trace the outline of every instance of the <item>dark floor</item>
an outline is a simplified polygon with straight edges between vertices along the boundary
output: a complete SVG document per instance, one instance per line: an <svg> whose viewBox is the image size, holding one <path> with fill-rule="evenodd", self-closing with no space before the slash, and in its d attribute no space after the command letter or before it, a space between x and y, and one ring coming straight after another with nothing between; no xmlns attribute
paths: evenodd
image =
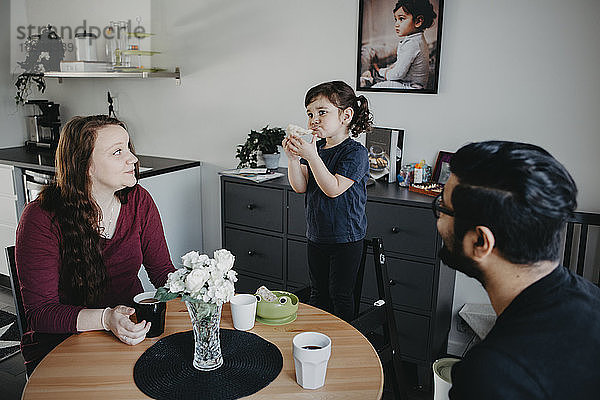
<svg viewBox="0 0 600 400"><path fill-rule="evenodd" d="M4 400L15 400L20 399L26 382L26 375L22 355L19 353L0 362L0 397ZM15 314L15 307L13 302L11 290L0 285L0 309Z"/></svg>

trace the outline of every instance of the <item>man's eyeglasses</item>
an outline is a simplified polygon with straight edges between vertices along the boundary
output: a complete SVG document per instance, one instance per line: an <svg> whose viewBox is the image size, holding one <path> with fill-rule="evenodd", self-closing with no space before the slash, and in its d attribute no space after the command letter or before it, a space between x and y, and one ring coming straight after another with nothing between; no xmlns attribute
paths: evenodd
<svg viewBox="0 0 600 400"><path fill-rule="evenodd" d="M454 217L456 213L452 210L442 205L442 194L438 194L440 195L436 196L432 203L432 208L435 219L439 219L441 213Z"/></svg>

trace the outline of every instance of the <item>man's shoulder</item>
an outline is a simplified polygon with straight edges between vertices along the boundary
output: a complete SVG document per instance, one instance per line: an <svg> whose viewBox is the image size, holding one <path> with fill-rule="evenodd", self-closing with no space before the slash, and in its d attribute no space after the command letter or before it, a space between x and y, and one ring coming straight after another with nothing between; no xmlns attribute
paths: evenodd
<svg viewBox="0 0 600 400"><path fill-rule="evenodd" d="M452 371L452 377L453 385L451 395L451 399L477 399L526 398L530 399L545 398L544 390L539 383L538 379L530 373L530 369L520 362L519 358L509 352L499 348L482 343L469 351L463 360L453 366ZM520 396L514 397L517 393Z"/></svg>

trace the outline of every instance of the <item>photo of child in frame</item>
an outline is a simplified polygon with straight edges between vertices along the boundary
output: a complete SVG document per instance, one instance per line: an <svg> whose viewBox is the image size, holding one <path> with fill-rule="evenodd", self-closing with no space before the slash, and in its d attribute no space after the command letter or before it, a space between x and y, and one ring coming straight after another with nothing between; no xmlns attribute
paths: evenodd
<svg viewBox="0 0 600 400"><path fill-rule="evenodd" d="M360 0L359 42L357 90L420 93L436 93L439 73L439 48L441 37L441 12L443 8L443 0Z"/></svg>

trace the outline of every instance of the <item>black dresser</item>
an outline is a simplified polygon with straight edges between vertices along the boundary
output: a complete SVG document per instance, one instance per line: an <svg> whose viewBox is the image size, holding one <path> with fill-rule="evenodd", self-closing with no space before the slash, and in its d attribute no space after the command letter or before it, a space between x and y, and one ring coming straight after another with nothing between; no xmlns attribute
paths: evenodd
<svg viewBox="0 0 600 400"><path fill-rule="evenodd" d="M392 294L403 360L414 363L420 384L426 387L430 386L431 362L446 354L447 338L450 328L455 272L439 262L437 252L441 244L431 209L432 198L411 192L394 184L377 183L368 188L367 216L368 220L368 237L383 237L392 289ZM243 179L221 176L222 226L222 244L236 256L235 268L240 275L236 288L237 292L254 293L259 286L264 285L271 289L291 290L309 284L305 239L304 195L295 193L285 177L258 184ZM372 257L367 257L362 296L362 301L366 306L376 300L377 292ZM279 169L286 175L286 169Z"/></svg>

